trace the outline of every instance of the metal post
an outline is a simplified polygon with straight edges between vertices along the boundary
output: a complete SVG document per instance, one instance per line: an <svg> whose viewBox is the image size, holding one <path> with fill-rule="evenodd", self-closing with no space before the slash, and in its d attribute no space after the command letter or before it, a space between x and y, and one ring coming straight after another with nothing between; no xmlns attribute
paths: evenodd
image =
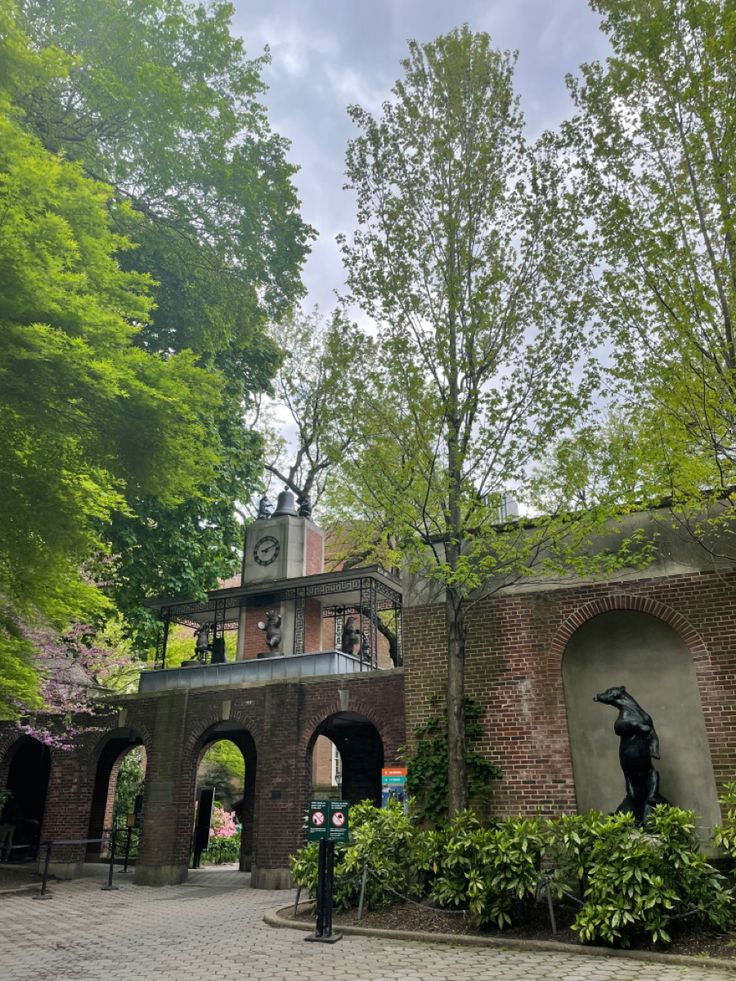
<svg viewBox="0 0 736 981"><path fill-rule="evenodd" d="M553 935L557 935L557 928L552 899L549 878L545 882L545 889L551 928Z"/></svg>
<svg viewBox="0 0 736 981"><path fill-rule="evenodd" d="M334 842L330 840L324 841L325 847L325 879L323 897L323 937L332 938L333 887L334 871Z"/></svg>
<svg viewBox="0 0 736 981"><path fill-rule="evenodd" d="M297 915L299 902L302 889L302 885L298 885L294 907L294 917L298 916Z"/></svg>
<svg viewBox="0 0 736 981"><path fill-rule="evenodd" d="M131 842L131 837L133 828L129 825L126 830L127 830L127 834L125 847L124 860L124 866L121 873L128 873L128 865Z"/></svg>
<svg viewBox="0 0 736 981"><path fill-rule="evenodd" d="M362 875L359 899L359 904L357 917L358 923L362 918L363 908L367 881L368 867L366 864L363 870Z"/></svg>
<svg viewBox="0 0 736 981"><path fill-rule="evenodd" d="M109 891L118 890L117 886L113 885L113 876L115 855L116 837L116 829L114 825L111 832L110 855L108 873L108 880L106 885L100 888L105 891Z"/></svg>
<svg viewBox="0 0 736 981"><path fill-rule="evenodd" d="M46 851L41 889L40 893L33 896L33 899L37 899L44 900L52 898L50 893L47 892L47 883L50 861L52 846L52 842L48 841L46 844Z"/></svg>

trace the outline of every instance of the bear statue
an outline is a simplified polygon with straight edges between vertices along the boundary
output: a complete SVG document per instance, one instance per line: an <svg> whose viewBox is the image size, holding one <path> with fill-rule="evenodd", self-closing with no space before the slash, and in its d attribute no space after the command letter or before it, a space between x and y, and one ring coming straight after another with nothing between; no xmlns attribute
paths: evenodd
<svg viewBox="0 0 736 981"><path fill-rule="evenodd" d="M266 637L266 643L271 654L277 653L281 644L282 636L281 627L282 619L281 615L272 610L266 613L266 622L258 621L258 629L265 631Z"/></svg>
<svg viewBox="0 0 736 981"><path fill-rule="evenodd" d="M620 737L619 758L625 781L626 795L616 812L632 813L638 825L644 825L655 806L669 802L659 794L659 774L652 764L652 759L659 759L659 740L651 718L628 692L624 686L614 686L594 696L594 701L610 705L617 709L619 714L614 724L614 731Z"/></svg>

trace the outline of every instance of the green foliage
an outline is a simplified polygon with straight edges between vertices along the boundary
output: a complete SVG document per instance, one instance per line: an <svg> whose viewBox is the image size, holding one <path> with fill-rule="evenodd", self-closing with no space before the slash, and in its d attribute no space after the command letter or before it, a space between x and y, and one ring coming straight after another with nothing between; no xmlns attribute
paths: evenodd
<svg viewBox="0 0 736 981"><path fill-rule="evenodd" d="M238 862L240 856L241 834L239 833L234 835L226 837L214 836L210 836L208 847L206 851L202 853L202 859L207 864L226 864Z"/></svg>
<svg viewBox="0 0 736 981"><path fill-rule="evenodd" d="M198 787L216 787L219 800L226 809L231 809L236 802L244 796L244 772L245 766L242 753L235 744L225 738L216 742L205 751L198 767Z"/></svg>
<svg viewBox="0 0 736 981"><path fill-rule="evenodd" d="M415 730L416 749L407 759L407 788L414 801L414 813L421 822L436 825L448 817L448 778L447 713L445 709L442 718L434 716ZM468 795L471 807L484 816L487 811L491 795L491 780L502 775L502 769L479 752L474 745L483 734L482 716L483 710L479 703L466 696L464 703L466 747L466 762L468 778Z"/></svg>
<svg viewBox="0 0 736 981"><path fill-rule="evenodd" d="M535 898L546 840L544 824L539 819L495 821L490 827L482 827L471 812L460 812L436 840L435 878L431 882L430 895L439 905L468 909L478 924L494 924L500 928L512 922L512 915L519 906L526 907Z"/></svg>
<svg viewBox="0 0 736 981"><path fill-rule="evenodd" d="M118 771L114 808L114 813L119 825L125 826L127 815L134 813L136 797L144 792L145 768L143 762L143 750L137 746L125 755Z"/></svg>
<svg viewBox="0 0 736 981"><path fill-rule="evenodd" d="M598 825L586 872L587 886L584 893L584 903L573 925L583 941L602 941L620 946L629 946L632 936L644 934L655 942L670 942L672 922L687 915L693 923L724 929L732 914L732 898L722 878L699 852L694 832L694 814L674 807L661 806L655 809L646 829L636 827L630 814L615 815Z"/></svg>
<svg viewBox="0 0 736 981"><path fill-rule="evenodd" d="M670 499L679 525L709 548L733 558L734 485L736 473L734 417L736 413L736 347L732 325L736 303L736 104L733 99L736 11L731 0L662 0L632 4L622 0L592 0L591 5L600 15L611 53L606 62L583 65L580 78L568 80L577 111L564 132L577 165L574 191L589 219L590 300L611 352L611 387L619 405L618 416L633 442L610 476L625 500ZM720 503L704 515L704 496Z"/></svg>
<svg viewBox="0 0 736 981"><path fill-rule="evenodd" d="M10 0L1 0L0 62L9 57L8 88L0 90L0 366L0 509L4 517L0 530L0 659L3 681L0 709L7 716L18 710L20 703L37 704L31 660L30 631L40 623L63 629L70 621L100 617L106 606L104 597L81 567L91 557L109 550L102 530L114 513L126 512L130 499L151 495L168 507L200 491L201 473L189 465L194 455L205 471L218 463L218 448L210 438L209 414L220 401L216 384L187 351L158 356L139 343L152 307L152 280L144 271L121 268L120 257L132 250L132 242L115 228L113 216L134 226L135 217L129 206L114 203L110 186L88 179L80 166L50 152L24 127L16 104L25 94L56 82L69 64L55 52L34 53L17 25ZM199 391L201 400L191 400L191 391Z"/></svg>
<svg viewBox="0 0 736 981"><path fill-rule="evenodd" d="M264 329L268 319L283 317L303 292L299 271L313 232L300 219L285 140L271 131L260 99L264 89L260 75L267 58L247 59L240 39L231 35L232 6L219 1L197 7L182 0L147 0L132 5L125 0L19 0L22 24L32 40L33 55L56 68L54 72L26 74L15 90L27 124L50 152L78 162L88 175L108 182L116 205L110 212L119 242L136 241L135 249L125 248L118 257L123 269L146 282L146 315L135 315L134 345L165 362L186 355L207 373L183 380L188 404L206 429L206 451L193 441L178 466L191 477L186 493L166 493L166 452L160 436L181 428L173 412L159 432L143 426L131 450L149 440L154 456L161 452L163 490L127 481L117 488L120 504L109 524L109 511L100 517L115 560L106 567L104 583L141 647L151 647L156 633L155 618L140 602L149 596L183 594L197 598L236 570L243 529L235 517L236 502L249 499L260 477L261 441L242 421L254 395L267 389L281 356ZM8 66L14 80L22 74L17 56Z"/></svg>
<svg viewBox="0 0 736 981"><path fill-rule="evenodd" d="M369 867L365 897L365 908L370 909L385 908L404 896L417 895L419 888L418 863L421 834L400 803L392 800L386 808L377 808L367 800L350 808L350 844L335 846L334 898L336 908L346 909L358 904L363 868ZM318 843L312 841L290 858L290 867L295 883L308 891L311 896L316 895Z"/></svg>
<svg viewBox="0 0 736 981"><path fill-rule="evenodd" d="M573 926L583 940L627 947L636 936L668 944L673 922L681 921L723 930L732 919L733 899L722 878L698 851L693 814L664 804L655 810L646 829L636 827L631 815L607 816L594 812L548 820L508 818L482 825L471 811L459 812L448 825L435 830L418 830L416 822L397 805L379 812L367 802L354 809L355 823L349 846L336 848L335 878L337 903L343 909L357 904L362 870L367 866L374 874L368 876L368 904L376 909L407 896L427 900L443 908L468 910L476 924L500 929L528 919L541 882L548 881L558 896L580 890L584 898ZM290 859L294 880L314 895L317 879L317 844L312 842Z"/></svg>
<svg viewBox="0 0 736 981"><path fill-rule="evenodd" d="M732 860L736 859L736 783L725 783L719 799L721 806L721 811L724 816L723 824L715 826L713 834L713 841L717 848L721 848Z"/></svg>

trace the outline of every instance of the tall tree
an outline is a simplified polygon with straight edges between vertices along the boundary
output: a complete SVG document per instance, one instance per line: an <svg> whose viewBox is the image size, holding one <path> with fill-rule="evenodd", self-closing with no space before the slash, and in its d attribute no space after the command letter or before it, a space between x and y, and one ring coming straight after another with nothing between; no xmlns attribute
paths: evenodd
<svg viewBox="0 0 736 981"><path fill-rule="evenodd" d="M558 515L541 519L532 527L497 524L506 490L521 495L529 463L578 413L591 383L584 371L577 390L571 378L584 346L585 303L577 286L584 272L578 249L578 218L550 135L531 148L524 139L522 118L512 84L514 56L493 50L489 37L462 27L424 46L412 41L403 74L378 120L357 106L349 112L362 133L347 149L347 178L357 197L359 229L343 247L352 297L378 325L382 367L366 390L363 455L355 461L352 501L388 521L403 558L443 587L446 607L449 808L452 814L467 804L463 705L467 612L480 586L499 588L526 573L556 539Z"/></svg>
<svg viewBox="0 0 736 981"><path fill-rule="evenodd" d="M329 481L341 466L355 440L362 399L362 374L370 368L374 351L372 339L365 335L337 309L326 322L316 309L310 314L298 313L273 330L273 337L284 352L284 359L274 380L273 402L287 417L291 439L277 439L271 419L264 430L271 452L266 455L266 469L300 498L308 498L312 505L317 505Z"/></svg>
<svg viewBox="0 0 736 981"><path fill-rule="evenodd" d="M123 257L125 268L152 275L155 305L135 340L145 350L164 354L191 349L220 391L214 401L201 389L190 393L203 411L209 401L211 445L219 450L221 463L205 472L206 462L192 453L191 466L200 473L202 491L174 508L150 496L129 499L129 514L118 516L111 530L118 562L108 577L116 599L143 637L150 636L152 621L138 602L145 594L181 592L199 595L233 570L242 533L233 515L235 501L249 499L260 470L261 442L242 422L253 395L266 389L279 362L279 351L264 330L269 320L279 321L302 294L300 268L313 232L302 222L292 178L295 168L286 161L287 141L271 131L261 99L264 87L259 75L267 58L247 59L241 40L231 34L232 5L218 1L198 6L179 0L19 0L28 30L39 50L53 44L73 57L67 73L23 94L26 117L47 148L81 162L88 174L111 184L118 200L130 203L132 209L116 212L117 229L138 244Z"/></svg>
<svg viewBox="0 0 736 981"><path fill-rule="evenodd" d="M591 0L613 49L607 63L584 65L581 78L569 82L578 113L565 130L579 167L578 192L590 218L592 262L597 263L596 296L598 316L609 337L619 404L617 422L636 434L638 468L627 477L632 493L646 499L669 496L677 514L704 544L714 523L703 519L703 497L713 497L712 517L730 527L734 516L736 475L736 94L736 4L731 0ZM736 558L736 548L730 543L725 553Z"/></svg>
<svg viewBox="0 0 736 981"><path fill-rule="evenodd" d="M188 465L192 452L212 468L219 461L209 439L209 414L201 406L218 400L217 387L188 351L163 357L134 344L152 306L150 276L121 268L117 258L133 245L112 227L112 188L85 176L80 166L51 153L22 126L15 97L65 70L66 61L58 52L33 53L17 24L11 3L0 0L0 257L0 510L4 516L0 528L0 712L13 713L24 698L34 699L30 630L38 623L63 628L70 620L99 612L105 603L81 568L91 554L106 549L99 530L113 512L127 509L126 499L150 494L171 505L200 491L199 474ZM203 403L192 402L191 390L203 392Z"/></svg>

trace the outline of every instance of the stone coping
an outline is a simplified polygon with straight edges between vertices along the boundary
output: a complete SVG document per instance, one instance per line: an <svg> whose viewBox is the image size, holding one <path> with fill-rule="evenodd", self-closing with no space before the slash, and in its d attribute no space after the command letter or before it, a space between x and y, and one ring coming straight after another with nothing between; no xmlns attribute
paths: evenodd
<svg viewBox="0 0 736 981"><path fill-rule="evenodd" d="M583 955L598 957L614 957L670 965L677 967L693 967L726 971L736 975L736 960L664 953L572 944L562 942L477 936L364 927L349 925L336 925L334 932L347 935L370 936L398 940L408 940L429 943L459 944L465 946L481 946L512 950L546 953L559 953ZM275 928L289 928L309 932L313 930L313 924L297 922L284 915L294 909L293 905L281 908L268 910L263 917L264 923ZM314 905L311 900L298 905Z"/></svg>

